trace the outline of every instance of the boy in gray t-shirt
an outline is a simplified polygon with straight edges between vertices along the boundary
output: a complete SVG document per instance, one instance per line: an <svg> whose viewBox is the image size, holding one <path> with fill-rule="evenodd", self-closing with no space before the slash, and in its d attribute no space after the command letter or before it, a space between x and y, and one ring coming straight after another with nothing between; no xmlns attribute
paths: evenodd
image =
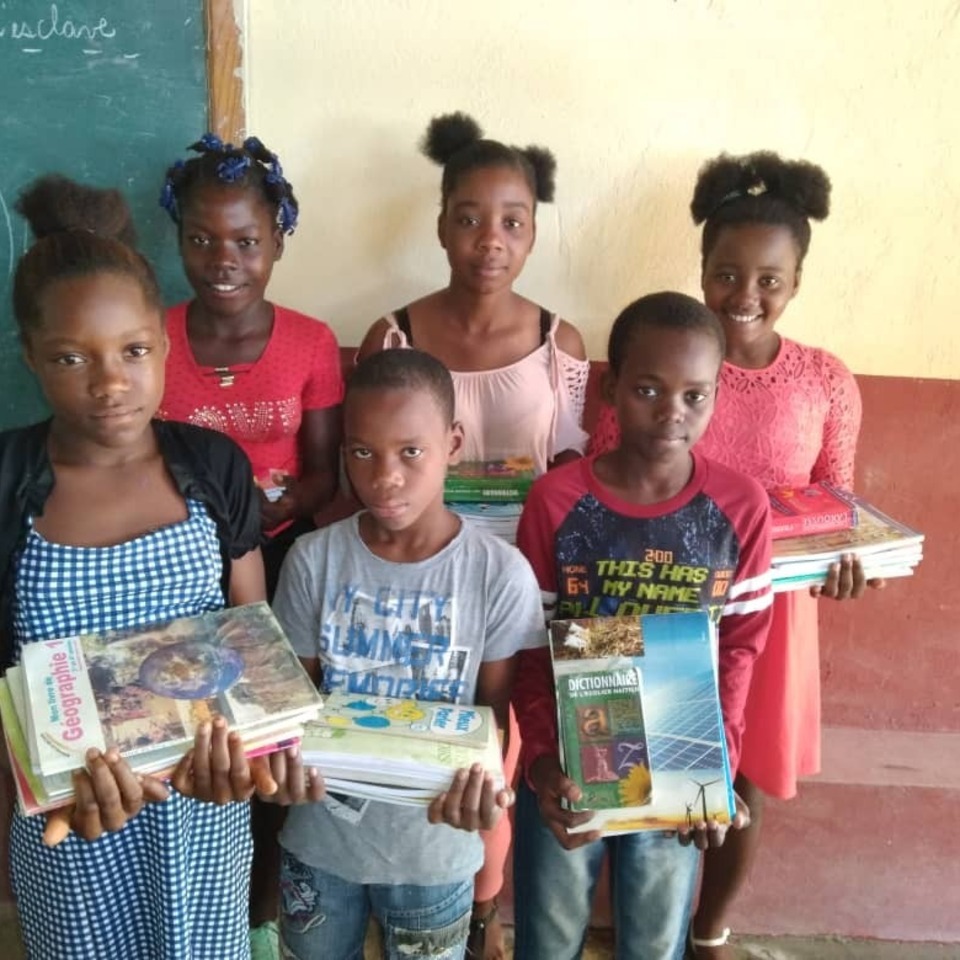
<svg viewBox="0 0 960 960"><path fill-rule="evenodd" d="M275 612L305 665L324 693L339 688L370 696L396 696L491 705L505 732L517 651L545 643L540 592L530 567L517 550L463 522L442 504L446 466L456 459L463 436L453 417L453 387L447 370L435 360L415 350L390 350L373 355L358 366L350 380L344 405L346 470L365 512L299 539L285 561L274 603ZM370 911L382 925L387 957L462 956L469 931L474 875L483 860L478 830L493 826L513 799L510 790L495 791L482 770L460 771L448 791L426 810L328 795L321 801L292 807L282 835L281 941L297 957L360 957Z"/></svg>

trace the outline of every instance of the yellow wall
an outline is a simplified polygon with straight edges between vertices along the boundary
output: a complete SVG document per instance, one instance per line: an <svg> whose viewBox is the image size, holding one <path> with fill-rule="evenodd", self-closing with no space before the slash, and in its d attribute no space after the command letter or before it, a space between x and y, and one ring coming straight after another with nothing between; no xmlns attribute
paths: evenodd
<svg viewBox="0 0 960 960"><path fill-rule="evenodd" d="M558 155L558 203L540 209L538 245L519 283L521 292L563 313L583 330L591 356L603 356L607 329L618 309L640 293L667 287L698 293L698 236L686 210L699 163L717 153L768 148L823 164L834 185L832 216L816 226L802 291L781 322L783 333L833 349L859 373L960 379L960 186L959 144L960 17L954 0L575 0L246 0L248 127L279 153L303 203L303 221L275 275L271 292L276 299L330 320L344 344L355 343L376 316L446 282L446 263L434 235L440 171L414 148L431 114L461 108L475 115L489 136L509 142L546 144Z"/></svg>

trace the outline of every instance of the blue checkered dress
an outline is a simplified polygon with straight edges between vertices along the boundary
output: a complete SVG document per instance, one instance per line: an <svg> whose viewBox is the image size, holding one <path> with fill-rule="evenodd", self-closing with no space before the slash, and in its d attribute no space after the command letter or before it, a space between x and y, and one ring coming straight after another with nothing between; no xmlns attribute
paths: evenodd
<svg viewBox="0 0 960 960"><path fill-rule="evenodd" d="M241 960L249 957L248 892L251 849L248 804L207 805L175 793L165 803L146 806L123 830L89 843L73 835L51 850L42 845L43 818L15 816L11 832L11 874L30 960ZM18 559L13 607L17 650L25 642L96 631L125 628L218 609L224 604L220 580L222 565L216 527L200 502L187 500L189 519L112 548L82 548L51 544L32 529Z"/></svg>

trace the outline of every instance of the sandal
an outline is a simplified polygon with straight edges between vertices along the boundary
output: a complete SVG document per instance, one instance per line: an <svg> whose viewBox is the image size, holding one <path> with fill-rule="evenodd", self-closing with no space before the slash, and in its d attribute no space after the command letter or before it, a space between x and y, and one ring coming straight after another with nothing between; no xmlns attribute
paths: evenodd
<svg viewBox="0 0 960 960"><path fill-rule="evenodd" d="M492 908L484 916L471 918L465 956L467 960L483 960L486 940L486 930L488 926L497 916L499 909L498 901L494 899Z"/></svg>
<svg viewBox="0 0 960 960"><path fill-rule="evenodd" d="M699 938L694 936L693 927L691 923L688 934L689 955L695 959L698 954L698 948L713 948L727 946L731 932L729 927L724 928L722 932L719 936L711 938Z"/></svg>

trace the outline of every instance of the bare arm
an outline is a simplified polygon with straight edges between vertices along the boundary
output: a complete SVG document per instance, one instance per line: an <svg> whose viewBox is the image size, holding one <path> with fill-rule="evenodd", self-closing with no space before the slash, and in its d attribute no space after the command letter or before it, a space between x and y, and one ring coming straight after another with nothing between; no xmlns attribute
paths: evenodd
<svg viewBox="0 0 960 960"><path fill-rule="evenodd" d="M381 318L370 327L361 344L356 356L356 362L358 363L367 357L375 353L382 351L386 335L389 329L389 324L386 318Z"/></svg>
<svg viewBox="0 0 960 960"><path fill-rule="evenodd" d="M231 606L235 606L262 601L266 599L266 592L263 563L260 550L256 548L243 556L233 560L231 568L228 601Z"/></svg>
<svg viewBox="0 0 960 960"><path fill-rule="evenodd" d="M509 739L509 714L510 702L517 666L517 655L506 659L481 663L478 672L476 695L476 703L492 707L499 729L502 734L502 751L505 757L507 752Z"/></svg>
<svg viewBox="0 0 960 960"><path fill-rule="evenodd" d="M565 320L561 320L558 326L556 336L557 347L562 351L577 360L583 360L587 359L585 347L582 337L577 328Z"/></svg>

